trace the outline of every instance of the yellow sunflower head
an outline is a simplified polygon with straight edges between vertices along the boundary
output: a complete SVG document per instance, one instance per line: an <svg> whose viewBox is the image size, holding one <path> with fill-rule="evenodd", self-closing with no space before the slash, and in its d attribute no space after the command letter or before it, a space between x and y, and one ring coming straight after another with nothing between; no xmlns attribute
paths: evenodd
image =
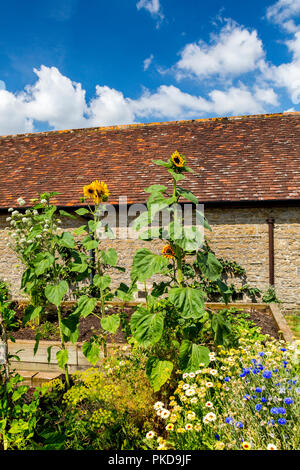
<svg viewBox="0 0 300 470"><path fill-rule="evenodd" d="M168 244L163 247L162 252L163 256L168 259L173 259L175 256L175 254L171 246Z"/></svg>
<svg viewBox="0 0 300 470"><path fill-rule="evenodd" d="M90 184L83 187L83 193L85 198L89 199L93 199L93 200L95 204L99 204L108 200L108 199L110 192L108 191L107 184L102 181L99 180L95 180Z"/></svg>
<svg viewBox="0 0 300 470"><path fill-rule="evenodd" d="M95 195L94 189L92 185L93 184L91 184L84 186L83 189L84 198L89 199L93 199Z"/></svg>
<svg viewBox="0 0 300 470"><path fill-rule="evenodd" d="M171 156L171 160L174 165L178 168L183 168L185 164L185 160L183 156L177 151L175 151Z"/></svg>

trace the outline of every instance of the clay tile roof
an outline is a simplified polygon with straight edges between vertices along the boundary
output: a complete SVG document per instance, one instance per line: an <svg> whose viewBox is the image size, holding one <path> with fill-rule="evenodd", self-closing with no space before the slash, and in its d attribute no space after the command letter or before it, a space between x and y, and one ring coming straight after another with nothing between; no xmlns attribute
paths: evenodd
<svg viewBox="0 0 300 470"><path fill-rule="evenodd" d="M145 202L147 196L143 189L152 184L165 184L168 180L168 174L165 169L152 164L153 158L167 160L172 152L177 150L185 155L189 166L193 168L194 174L189 175L189 187L202 202L245 201L300 200L300 113L275 114L233 117L94 128L26 134L0 137L0 208L15 207L17 198L21 196L27 201L46 191L56 191L60 193L55 202L62 206L80 205L83 186L96 179L105 180L111 193L110 203L118 203L119 196L127 196L129 202Z"/></svg>

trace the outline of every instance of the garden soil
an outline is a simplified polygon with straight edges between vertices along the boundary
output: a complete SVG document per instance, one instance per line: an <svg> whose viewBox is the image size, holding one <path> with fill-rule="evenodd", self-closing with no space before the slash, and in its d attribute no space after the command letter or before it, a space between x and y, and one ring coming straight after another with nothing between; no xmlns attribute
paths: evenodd
<svg viewBox="0 0 300 470"><path fill-rule="evenodd" d="M268 334L277 339L279 338L277 325L271 313L267 309L262 312L254 306L252 307L243 309L242 311L250 314L250 320L260 327L262 334ZM98 333L100 320L93 315L90 315L86 318L80 319L79 330L79 335L78 342L88 341L92 335ZM32 328L28 327L22 327L11 334L15 339L34 340L37 332L36 327ZM106 310L106 316L115 313L120 314L122 318L129 319L135 309L134 307L113 307ZM48 337L40 338L47 340L59 341L60 339L58 329L58 325L53 314L49 313L46 319L56 327L56 333ZM107 341L117 343L126 343L126 336L121 327L114 336L108 335ZM22 305L16 307L17 317L21 320L24 314L24 308ZM62 314L64 316L71 314L71 309L64 308ZM100 315L100 312L95 312L99 315ZM233 314L238 316L238 313Z"/></svg>

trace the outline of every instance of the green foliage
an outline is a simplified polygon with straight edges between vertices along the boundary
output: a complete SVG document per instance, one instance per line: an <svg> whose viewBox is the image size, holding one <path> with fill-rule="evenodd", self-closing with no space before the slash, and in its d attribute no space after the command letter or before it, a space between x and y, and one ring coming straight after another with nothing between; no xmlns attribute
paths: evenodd
<svg viewBox="0 0 300 470"><path fill-rule="evenodd" d="M206 295L201 286L195 284L196 269L200 272L203 278L210 282L220 282L223 266L212 252L207 252L203 246L203 233L194 226L185 226L182 218L179 214L178 203L181 198L197 204L198 200L189 189L177 185L191 169L187 167L185 157L176 151L166 163L158 159L155 163L168 169L173 181L173 194L168 194L167 187L162 185L153 185L145 190L150 194L147 204L148 211L139 216L134 225L137 230L147 227L142 238L150 240L158 234L167 244L160 255L152 253L148 248L138 249L133 258L131 280L144 282L157 274L164 275L167 280L153 286L150 292L146 294L146 308L139 307L132 317L130 323L132 334L139 345L147 350L148 360L146 373L151 384L156 391L172 379L172 371L181 368L188 370L201 362L207 362L208 350L201 342L203 338L203 327L206 322L205 311L205 303ZM172 216L167 230L149 228L156 214L164 209ZM225 329L230 329L230 324L215 321L209 325L216 341L222 341ZM184 261L189 254L195 258L194 265L190 265ZM203 225L209 230L209 226L204 216L199 212ZM163 296L167 296L167 300L159 299Z"/></svg>
<svg viewBox="0 0 300 470"><path fill-rule="evenodd" d="M4 381L4 375L2 370L0 370L1 374L0 381L0 450L29 450L34 448L33 438L37 423L37 419L36 415L39 403L38 397L34 394L33 399L29 402L26 396L29 386L22 384L23 378L18 374L10 373L8 379Z"/></svg>

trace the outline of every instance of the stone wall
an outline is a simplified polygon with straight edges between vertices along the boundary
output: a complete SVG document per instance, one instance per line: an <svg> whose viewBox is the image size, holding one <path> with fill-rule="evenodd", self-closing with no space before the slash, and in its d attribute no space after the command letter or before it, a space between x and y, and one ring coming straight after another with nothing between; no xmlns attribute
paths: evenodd
<svg viewBox="0 0 300 470"><path fill-rule="evenodd" d="M269 285L268 236L268 226L266 219L271 216L275 219L274 232L275 267L275 285L278 298L283 301L283 310L288 311L300 310L300 207L275 207L271 208L205 208L205 214L212 228L212 232L208 232L207 236L211 246L215 251L217 255L227 259L236 261L247 270L247 283L265 291ZM11 285L11 289L14 297L20 297L19 284L22 269L16 257L6 245L5 235L6 215L0 215L0 278L6 278ZM118 239L105 241L106 247L112 246L116 248L119 254L119 265L129 268L136 249L142 246L149 247L149 243L135 240ZM125 273L114 272L114 285L129 281L129 270ZM73 227L80 225L84 222L66 219L63 226L71 231ZM159 253L163 245L163 241L157 240L151 243L153 251Z"/></svg>

